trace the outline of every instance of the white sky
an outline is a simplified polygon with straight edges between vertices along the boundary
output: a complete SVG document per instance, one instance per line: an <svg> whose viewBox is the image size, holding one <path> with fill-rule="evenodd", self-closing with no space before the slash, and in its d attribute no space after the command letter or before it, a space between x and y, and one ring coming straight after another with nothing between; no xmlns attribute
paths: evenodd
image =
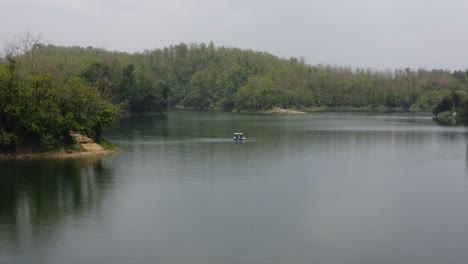
<svg viewBox="0 0 468 264"><path fill-rule="evenodd" d="M1 19L0 44L4 44L15 36L29 31L34 34L41 34L46 43L69 46L73 45L98 47L113 50L133 52L165 47L172 44L213 41L216 46L229 46L268 52L281 57L303 56L309 64L327 64L358 67L370 67L379 69L408 67L429 69L438 68L455 70L468 68L468 0L296 0L283 1L273 0L79 0L0 0Z"/></svg>

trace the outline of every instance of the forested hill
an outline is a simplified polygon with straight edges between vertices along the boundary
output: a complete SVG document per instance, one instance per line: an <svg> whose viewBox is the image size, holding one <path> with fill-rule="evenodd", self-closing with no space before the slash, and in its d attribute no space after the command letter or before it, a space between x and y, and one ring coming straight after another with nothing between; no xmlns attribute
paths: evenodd
<svg viewBox="0 0 468 264"><path fill-rule="evenodd" d="M56 70L58 75L79 76L85 81L98 88L101 93L117 102L128 100L130 110L134 112L164 111L166 103L171 107L181 106L186 108L257 111L274 107L291 108L326 107L335 108L344 107L383 108L409 110L431 110L442 94L457 91L465 91L468 86L468 78L466 70L452 72L444 70L406 69L385 70L359 69L348 67L318 65L312 66L297 58L282 59L268 53L224 47L216 47L212 44L181 44L134 54L107 51L100 49L92 48L45 46L40 48L45 66Z"/></svg>
<svg viewBox="0 0 468 264"><path fill-rule="evenodd" d="M222 47L217 48L213 45L192 45L181 44L134 55L134 63L138 65L146 65L155 77L163 81L170 91L168 101L170 106L179 106L207 109L240 110L255 110L268 109L274 106L285 108L336 107L394 108L420 110L431 110L441 94L458 90L464 90L467 86L467 75L462 71L451 72L442 70L425 70L397 69L393 71L382 71L333 66L311 66L296 58L281 59L268 53Z"/></svg>
<svg viewBox="0 0 468 264"><path fill-rule="evenodd" d="M309 109L351 108L416 110L457 111L462 117L467 107L468 76L465 71L457 71L414 69L378 70L322 65L308 65L301 59L293 58L285 59L263 52L225 47L216 47L212 44L181 44L134 54L110 51L91 47L63 47L51 45L44 45L37 41L25 39L20 45L10 46L6 55L0 62L0 150L28 144L47 145L59 145L69 140L68 131L79 131L98 140L102 130L113 121L120 112L147 112L164 113L167 107L180 107L200 109L218 109L228 111L253 111L266 110L273 107Z"/></svg>

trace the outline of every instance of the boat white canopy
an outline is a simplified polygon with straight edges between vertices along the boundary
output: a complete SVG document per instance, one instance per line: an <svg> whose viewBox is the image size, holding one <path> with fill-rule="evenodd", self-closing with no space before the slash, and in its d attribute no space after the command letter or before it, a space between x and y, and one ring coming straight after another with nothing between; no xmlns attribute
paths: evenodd
<svg viewBox="0 0 468 264"><path fill-rule="evenodd" d="M242 132L235 132L233 136L233 140L244 140L246 139L243 134Z"/></svg>

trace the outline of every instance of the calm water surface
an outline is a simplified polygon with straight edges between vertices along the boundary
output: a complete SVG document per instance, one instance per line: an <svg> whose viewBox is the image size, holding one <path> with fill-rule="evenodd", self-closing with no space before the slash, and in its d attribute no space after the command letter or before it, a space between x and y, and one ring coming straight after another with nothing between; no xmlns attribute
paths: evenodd
<svg viewBox="0 0 468 264"><path fill-rule="evenodd" d="M325 114L290 115L247 115L226 113L172 112L166 117L147 116L131 117L106 131L106 137L123 149L120 153L102 160L90 159L55 161L0 161L0 263L175 263L213 264L218 263L322 263L329 264L352 263L410 263L433 264L468 263L468 193L467 128L439 126L428 117L407 115ZM230 140L232 132L244 132L248 140L243 144L235 144Z"/></svg>

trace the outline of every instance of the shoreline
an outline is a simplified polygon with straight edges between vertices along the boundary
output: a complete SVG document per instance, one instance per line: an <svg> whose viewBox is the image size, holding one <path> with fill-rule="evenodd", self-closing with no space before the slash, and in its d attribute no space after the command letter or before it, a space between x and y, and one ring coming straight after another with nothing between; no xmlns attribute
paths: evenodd
<svg viewBox="0 0 468 264"><path fill-rule="evenodd" d="M298 110L291 108L287 108L273 107L273 108L269 110L261 111L258 113L276 114L306 114L306 112Z"/></svg>
<svg viewBox="0 0 468 264"><path fill-rule="evenodd" d="M59 160L64 159L73 159L89 157L97 157L102 158L114 154L119 151L117 148L113 149L105 148L95 142L91 139L79 133L71 132L70 135L75 139L76 143L74 146L76 150L68 151L64 149L56 150L55 151L37 152L26 151L22 152L21 151L12 153L0 153L0 160L27 160L50 159L55 159Z"/></svg>
<svg viewBox="0 0 468 264"><path fill-rule="evenodd" d="M202 109L186 107L178 106L170 108L168 112L173 111L188 111L227 112L247 113L258 114L300 114L321 113L344 112L354 112L377 113L431 113L430 109L403 109L398 107L394 108L389 108L380 106L376 107L340 107L318 106L284 108L276 106L270 109L258 110L239 110L225 111L221 109Z"/></svg>

